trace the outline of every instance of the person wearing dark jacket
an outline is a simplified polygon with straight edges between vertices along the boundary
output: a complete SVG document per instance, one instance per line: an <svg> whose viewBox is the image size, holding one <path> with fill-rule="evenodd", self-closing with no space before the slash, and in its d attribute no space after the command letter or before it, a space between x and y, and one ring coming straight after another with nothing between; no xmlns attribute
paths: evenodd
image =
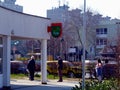
<svg viewBox="0 0 120 90"><path fill-rule="evenodd" d="M58 58L58 74L59 78L58 82L62 82L63 81L62 76L63 63L63 61L61 57L59 55Z"/></svg>
<svg viewBox="0 0 120 90"><path fill-rule="evenodd" d="M29 72L29 80L33 81L34 79L35 67L35 60L34 56L31 56L31 58L28 63L27 68Z"/></svg>

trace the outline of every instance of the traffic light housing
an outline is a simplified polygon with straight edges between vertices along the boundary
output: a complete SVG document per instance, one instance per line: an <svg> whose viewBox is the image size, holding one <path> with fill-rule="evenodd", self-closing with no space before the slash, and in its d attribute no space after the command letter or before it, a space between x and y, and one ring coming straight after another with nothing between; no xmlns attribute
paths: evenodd
<svg viewBox="0 0 120 90"><path fill-rule="evenodd" d="M62 23L51 23L51 26L48 26L48 32L51 32L51 35L55 38L57 38L61 36L62 34Z"/></svg>

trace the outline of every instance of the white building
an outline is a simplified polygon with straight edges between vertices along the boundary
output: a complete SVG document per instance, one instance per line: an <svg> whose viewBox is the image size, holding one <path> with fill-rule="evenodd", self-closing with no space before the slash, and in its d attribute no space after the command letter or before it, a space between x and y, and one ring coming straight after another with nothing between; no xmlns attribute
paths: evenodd
<svg viewBox="0 0 120 90"><path fill-rule="evenodd" d="M23 12L23 6L17 5L15 4L16 0L6 0L2 1L4 2L0 1L0 6L10 9L15 11L22 12Z"/></svg>
<svg viewBox="0 0 120 90"><path fill-rule="evenodd" d="M50 18L51 18L51 22L53 23L54 22L60 22L64 23L64 20L68 17L66 15L68 11L69 7L66 5L62 5L64 6L60 6L57 8L53 8L49 10L47 10L47 17Z"/></svg>
<svg viewBox="0 0 120 90"><path fill-rule="evenodd" d="M120 20L116 19L112 19L112 20L101 21L99 25L97 26L96 27L96 53L97 55L100 54L102 49L106 46L115 46L117 43L118 39L120 35Z"/></svg>
<svg viewBox="0 0 120 90"><path fill-rule="evenodd" d="M46 69L47 53L47 40L51 38L50 37L47 31L47 25L48 27L50 23L50 19L42 17L35 16L27 14L17 12L17 11L12 10L5 8L4 8L0 6L0 89L5 88L10 88L10 72L11 74L10 67L10 61L11 55L10 57L11 49L11 40L16 39L32 39L41 40L41 49L42 69L42 74L41 83L46 84L47 82L47 73ZM6 0L6 2L8 1L10 0ZM13 1L15 0L11 0Z"/></svg>

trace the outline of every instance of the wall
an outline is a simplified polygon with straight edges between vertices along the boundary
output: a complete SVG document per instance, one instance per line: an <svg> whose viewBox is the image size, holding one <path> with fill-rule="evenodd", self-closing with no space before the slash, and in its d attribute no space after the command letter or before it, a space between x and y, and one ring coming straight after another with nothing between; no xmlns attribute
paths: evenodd
<svg viewBox="0 0 120 90"><path fill-rule="evenodd" d="M27 38L34 38L45 39L49 39L49 34L47 32L47 26L49 25L50 21L48 18L40 17L26 14L17 12L7 9L6 9L2 7L0 7L0 34L9 35L11 35L11 32L13 36L22 37L26 37L27 35Z"/></svg>

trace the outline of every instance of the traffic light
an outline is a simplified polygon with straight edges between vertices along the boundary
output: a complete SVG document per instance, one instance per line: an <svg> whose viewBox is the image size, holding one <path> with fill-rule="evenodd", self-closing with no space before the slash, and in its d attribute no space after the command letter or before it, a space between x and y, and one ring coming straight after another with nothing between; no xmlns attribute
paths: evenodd
<svg viewBox="0 0 120 90"><path fill-rule="evenodd" d="M55 38L57 38L61 36L62 34L62 23L52 23L51 26L48 27L48 32L51 32L51 35Z"/></svg>

